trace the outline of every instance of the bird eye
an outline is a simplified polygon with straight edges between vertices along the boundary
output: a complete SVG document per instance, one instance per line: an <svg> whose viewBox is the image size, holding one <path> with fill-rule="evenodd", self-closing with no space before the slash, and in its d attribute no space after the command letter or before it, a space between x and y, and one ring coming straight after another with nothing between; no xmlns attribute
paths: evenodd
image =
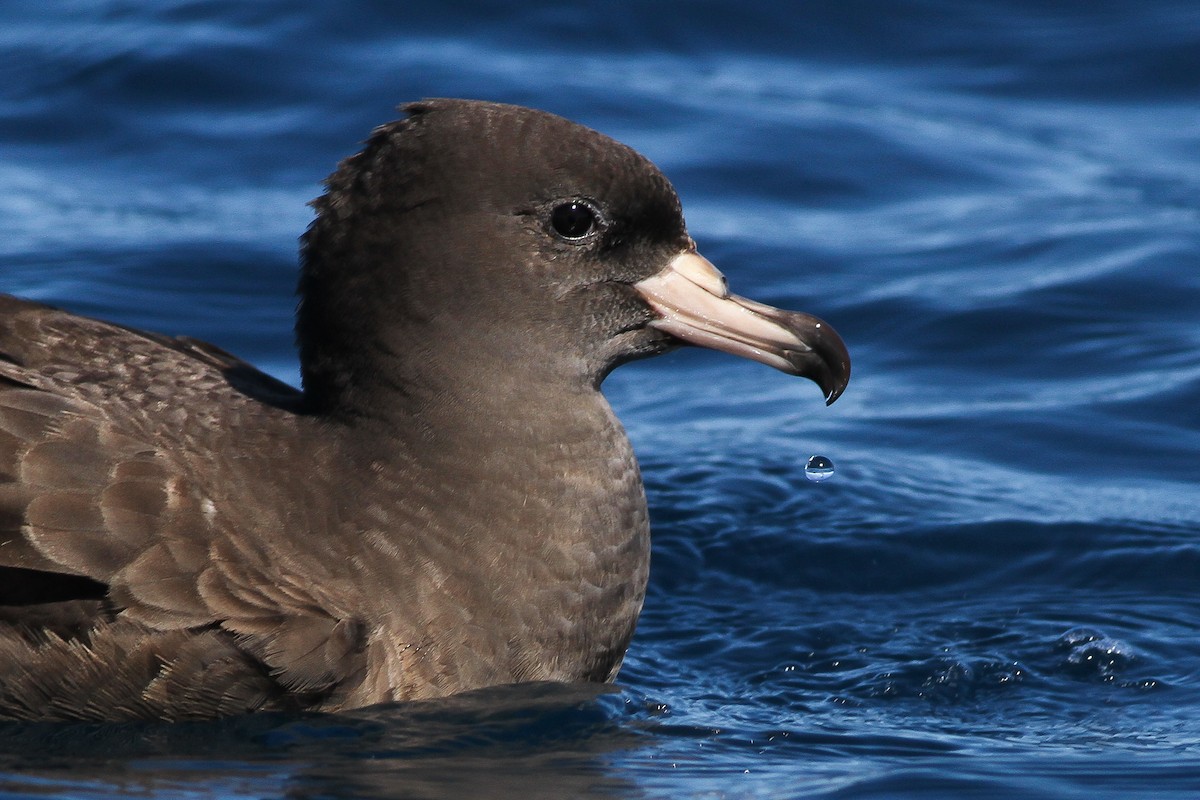
<svg viewBox="0 0 1200 800"><path fill-rule="evenodd" d="M550 224L555 233L565 239L573 241L578 241L588 237L600 228L600 221L598 212L589 204L579 200L574 200L560 204L553 208L550 215Z"/></svg>

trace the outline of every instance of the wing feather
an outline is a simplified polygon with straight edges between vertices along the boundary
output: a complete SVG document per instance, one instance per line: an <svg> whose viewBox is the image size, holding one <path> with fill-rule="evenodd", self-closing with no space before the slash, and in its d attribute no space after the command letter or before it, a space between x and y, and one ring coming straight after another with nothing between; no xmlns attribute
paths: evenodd
<svg viewBox="0 0 1200 800"><path fill-rule="evenodd" d="M0 715L34 719L39 702L60 716L116 708L133 716L212 716L203 709L245 710L277 702L282 689L302 695L329 693L363 677L364 626L337 613L313 581L299 578L260 535L262 520L212 499L228 489L219 471L198 469L192 453L221 448L232 437L206 409L218 402L232 416L278 419L296 392L211 345L144 334L0 295L0 582Z"/></svg>

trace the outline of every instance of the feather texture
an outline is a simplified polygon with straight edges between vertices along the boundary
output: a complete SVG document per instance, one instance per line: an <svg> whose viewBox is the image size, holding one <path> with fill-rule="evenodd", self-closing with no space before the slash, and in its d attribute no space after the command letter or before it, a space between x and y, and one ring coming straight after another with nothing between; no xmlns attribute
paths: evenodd
<svg viewBox="0 0 1200 800"><path fill-rule="evenodd" d="M211 421L203 413L161 414L163 407L245 409L261 438L287 417L275 407L295 393L215 348L143 334L7 297L0 297L0 542L0 609L0 718L68 718L205 717L286 705L303 695L311 704L362 672L362 632L357 622L332 618L303 582L262 568L268 557L259 549L231 544L241 522L220 510L250 497L223 498L224 487L206 487L194 476L215 459L238 459L238 450L221 452L237 414ZM168 391L146 390L161 385L161 376L172 376ZM234 387L223 371L237 371L241 388ZM268 402L246 393L260 387ZM199 461L179 454L200 452Z"/></svg>

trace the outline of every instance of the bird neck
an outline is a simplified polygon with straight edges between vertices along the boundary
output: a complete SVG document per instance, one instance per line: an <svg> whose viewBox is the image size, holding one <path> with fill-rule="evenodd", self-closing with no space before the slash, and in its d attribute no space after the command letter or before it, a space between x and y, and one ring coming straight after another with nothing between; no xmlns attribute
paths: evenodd
<svg viewBox="0 0 1200 800"><path fill-rule="evenodd" d="M366 522L360 528L375 526L379 536L363 544L377 549L363 560L378 579L378 596L388 596L399 585L410 595L437 597L422 609L460 609L470 624L446 636L471 652L499 653L489 664L486 682L537 680L607 680L614 676L632 632L644 597L649 565L649 531L645 495L629 440L604 397L596 389L554 390L532 381L504 379L491 392L467 391L423 397L426 402L412 406L413 395L405 395L412 416L389 427L373 421L357 429L359 447L372 458L364 471L380 486L397 487L397 502L390 519ZM385 625L399 643L443 622L410 619L411 607ZM450 658L432 649L427 658Z"/></svg>

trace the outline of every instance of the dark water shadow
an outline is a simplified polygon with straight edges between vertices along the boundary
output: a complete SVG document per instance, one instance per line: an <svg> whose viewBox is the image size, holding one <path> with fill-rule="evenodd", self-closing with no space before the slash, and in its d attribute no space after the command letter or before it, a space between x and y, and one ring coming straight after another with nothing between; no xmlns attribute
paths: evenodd
<svg viewBox="0 0 1200 800"><path fill-rule="evenodd" d="M535 684L482 690L442 700L378 706L342 714L256 715L203 723L71 724L25 723L0 725L0 796L147 796L190 791L217 792L225 796L457 798L475 796L528 799L636 794L635 788L610 769L609 755L637 747L647 739L638 729L639 703L609 686Z"/></svg>

